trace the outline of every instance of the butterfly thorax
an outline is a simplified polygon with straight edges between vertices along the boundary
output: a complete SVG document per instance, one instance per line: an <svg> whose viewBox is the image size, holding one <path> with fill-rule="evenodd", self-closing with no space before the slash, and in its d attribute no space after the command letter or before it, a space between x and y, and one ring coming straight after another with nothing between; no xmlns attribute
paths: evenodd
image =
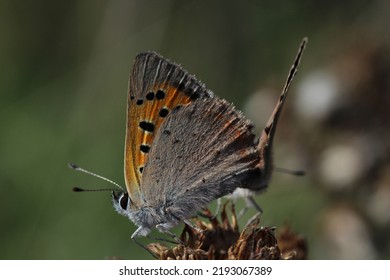
<svg viewBox="0 0 390 280"><path fill-rule="evenodd" d="M152 207L143 207L138 210L129 212L129 217L136 225L149 228L152 228L159 224L172 224L172 226L179 223L180 222L176 218L165 211L165 207L154 208Z"/></svg>

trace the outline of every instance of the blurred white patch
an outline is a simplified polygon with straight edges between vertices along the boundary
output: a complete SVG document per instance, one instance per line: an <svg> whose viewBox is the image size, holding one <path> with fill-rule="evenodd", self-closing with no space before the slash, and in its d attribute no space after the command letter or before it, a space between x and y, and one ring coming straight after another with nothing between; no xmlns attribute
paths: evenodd
<svg viewBox="0 0 390 280"><path fill-rule="evenodd" d="M295 101L295 108L299 115L304 118L315 122L320 121L327 117L336 107L341 98L341 92L339 80L330 72L326 70L317 70L305 77L299 84L295 93L296 96Z"/></svg>
<svg viewBox="0 0 390 280"><path fill-rule="evenodd" d="M368 200L367 207L368 213L371 218L378 223L382 225L390 224L390 167L388 167L384 169L383 173L380 177L379 181L376 186L376 190L371 194Z"/></svg>
<svg viewBox="0 0 390 280"><path fill-rule="evenodd" d="M360 179L365 169L364 158L363 152L353 145L343 145L339 144L328 148L321 154L319 169L321 178L329 188L338 189L342 189L350 187Z"/></svg>
<svg viewBox="0 0 390 280"><path fill-rule="evenodd" d="M331 258L336 259L375 259L376 253L373 245L370 239L368 229L362 218L352 209L346 206L335 206L326 214L325 221L325 227L324 232L326 239L327 245L326 247Z"/></svg>

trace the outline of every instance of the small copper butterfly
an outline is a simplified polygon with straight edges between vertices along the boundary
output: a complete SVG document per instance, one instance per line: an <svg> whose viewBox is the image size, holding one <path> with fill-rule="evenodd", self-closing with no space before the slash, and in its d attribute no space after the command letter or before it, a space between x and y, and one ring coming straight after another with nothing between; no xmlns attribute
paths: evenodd
<svg viewBox="0 0 390 280"><path fill-rule="evenodd" d="M193 76L176 64L153 52L145 52L137 55L130 75L128 97L124 166L126 190L114 191L112 197L115 209L135 223L138 227L131 237L146 236L155 228L174 237L169 229L182 222L192 226L188 220L198 211L205 208L209 202L232 193L239 188L256 192L267 188L272 172L272 144L278 119L282 110L290 84L297 71L301 56L307 42L304 37L284 88L273 112L261 134L260 139L256 139L251 122L245 118L243 114L226 101L216 96ZM72 164L72 167L78 170L90 173Z"/></svg>

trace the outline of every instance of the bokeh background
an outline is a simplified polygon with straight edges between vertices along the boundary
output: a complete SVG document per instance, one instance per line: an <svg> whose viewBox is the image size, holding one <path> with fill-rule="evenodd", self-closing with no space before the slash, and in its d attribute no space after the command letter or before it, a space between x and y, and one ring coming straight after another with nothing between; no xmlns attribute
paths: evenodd
<svg viewBox="0 0 390 280"><path fill-rule="evenodd" d="M151 258L146 252L131 242L130 237L135 228L127 219L113 212L109 193L72 193L72 186L96 188L109 187L104 181L70 170L66 163L73 162L123 184L123 153L128 75L135 55L143 50L154 50L179 63L196 76L218 95L232 102L255 122L259 134L276 102L301 39L308 35L309 43L296 79L293 84L277 131L274 155L276 166L307 172L304 178L276 172L268 191L256 198L263 208L262 225L279 228L286 224L307 239L310 259L390 259L390 177L389 145L390 93L390 2L386 0L305 1L182 1L178 0L52 1L45 0L23 1L0 0L0 7L0 222L0 259L60 259ZM241 226L255 213L252 209L240 222ZM243 207L243 202L239 200L237 208Z"/></svg>

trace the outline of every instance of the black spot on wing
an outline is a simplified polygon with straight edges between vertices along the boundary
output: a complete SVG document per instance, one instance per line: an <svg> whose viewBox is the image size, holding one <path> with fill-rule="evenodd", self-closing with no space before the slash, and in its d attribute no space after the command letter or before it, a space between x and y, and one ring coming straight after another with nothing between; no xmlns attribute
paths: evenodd
<svg viewBox="0 0 390 280"><path fill-rule="evenodd" d="M146 94L146 99L150 101L154 99L155 95L154 92L148 92L150 93Z"/></svg>
<svg viewBox="0 0 390 280"><path fill-rule="evenodd" d="M141 152L145 153L149 153L150 150L150 146L144 144L143 143L140 147Z"/></svg>
<svg viewBox="0 0 390 280"><path fill-rule="evenodd" d="M169 111L167 108L162 108L159 112L159 116L163 118L164 118L168 115Z"/></svg>
<svg viewBox="0 0 390 280"><path fill-rule="evenodd" d="M165 98L165 92L161 90L158 90L156 94L156 96L157 100L161 100Z"/></svg>
<svg viewBox="0 0 390 280"><path fill-rule="evenodd" d="M149 132L153 132L155 128L154 124L150 122L145 121L141 121L139 124L139 127L143 130Z"/></svg>

